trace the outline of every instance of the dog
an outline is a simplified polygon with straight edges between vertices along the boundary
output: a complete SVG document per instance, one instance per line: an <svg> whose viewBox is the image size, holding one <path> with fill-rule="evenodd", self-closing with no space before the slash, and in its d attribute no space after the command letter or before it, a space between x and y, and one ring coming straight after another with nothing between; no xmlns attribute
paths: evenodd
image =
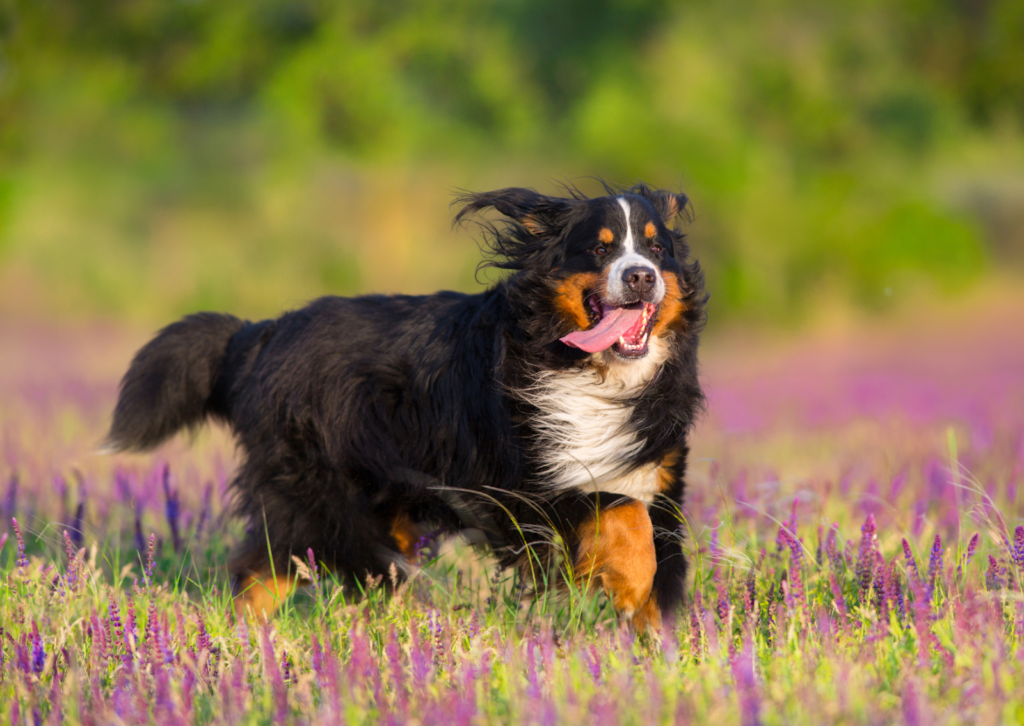
<svg viewBox="0 0 1024 726"><path fill-rule="evenodd" d="M461 196L456 223L491 208L505 217L499 222L480 221L488 265L509 272L485 292L322 298L272 321L250 322L225 314L202 312L167 326L134 357L122 381L107 444L115 450L148 451L179 431L213 418L233 430L243 457L232 483L235 507L248 529L228 562L238 609L268 616L297 583L291 561L311 548L317 558L348 582L407 571L429 526L444 534L477 529L502 564L536 576L537 566L559 572L558 582L604 588L618 614L640 631L656 625L683 602L687 567L682 548L682 505L688 434L704 404L697 371L697 347L706 307L703 276L675 222L689 215L687 196L640 184L590 199L571 186L561 198L518 187Z"/></svg>

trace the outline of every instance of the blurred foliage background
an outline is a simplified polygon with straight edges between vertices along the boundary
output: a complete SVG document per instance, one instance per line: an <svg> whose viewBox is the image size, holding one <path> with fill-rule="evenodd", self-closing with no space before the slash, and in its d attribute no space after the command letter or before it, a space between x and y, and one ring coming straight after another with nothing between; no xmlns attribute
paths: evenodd
<svg viewBox="0 0 1024 726"><path fill-rule="evenodd" d="M248 317L271 315L322 293L425 292L440 288L479 289L472 230L450 230L452 191L522 185L553 193L562 179L596 190L583 176L685 189L695 204L690 239L708 274L716 318L798 320L824 298L880 310L922 290L945 295L1024 266L1024 4L1018 0L715 0L489 0L0 0L0 311L10 314L125 317L148 322L202 308L227 309Z"/></svg>

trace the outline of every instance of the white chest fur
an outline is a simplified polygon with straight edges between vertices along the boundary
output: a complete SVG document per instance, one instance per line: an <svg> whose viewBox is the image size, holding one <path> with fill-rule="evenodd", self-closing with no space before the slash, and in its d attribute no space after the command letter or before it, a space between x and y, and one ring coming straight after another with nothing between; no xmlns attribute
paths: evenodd
<svg viewBox="0 0 1024 726"><path fill-rule="evenodd" d="M539 411L533 423L541 438L542 474L554 489L562 490L575 488L586 492L603 491L631 497L649 504L659 489L655 464L635 468L631 462L644 443L628 425L634 409L629 403L656 374L668 356L668 346L655 338L645 359L625 362L607 351L603 355L607 373L603 378L594 368L562 373L544 372L527 396Z"/></svg>

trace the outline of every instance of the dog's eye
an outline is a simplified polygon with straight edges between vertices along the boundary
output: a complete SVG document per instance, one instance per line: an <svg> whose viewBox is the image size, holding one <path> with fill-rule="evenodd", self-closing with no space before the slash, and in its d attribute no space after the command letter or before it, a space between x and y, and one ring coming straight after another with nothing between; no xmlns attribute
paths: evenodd
<svg viewBox="0 0 1024 726"><path fill-rule="evenodd" d="M602 256L607 254L607 249L603 246L599 246L593 250L594 254L598 256Z"/></svg>
<svg viewBox="0 0 1024 726"><path fill-rule="evenodd" d="M659 243L655 243L650 246L650 251L654 253L660 253L664 251L664 247Z"/></svg>

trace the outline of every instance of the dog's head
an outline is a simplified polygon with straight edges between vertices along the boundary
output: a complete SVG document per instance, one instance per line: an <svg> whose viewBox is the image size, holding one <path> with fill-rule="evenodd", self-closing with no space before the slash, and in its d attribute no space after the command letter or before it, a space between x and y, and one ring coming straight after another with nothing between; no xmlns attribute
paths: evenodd
<svg viewBox="0 0 1024 726"><path fill-rule="evenodd" d="M462 197L465 206L456 219L490 206L512 220L502 229L490 227L488 241L497 258L486 264L515 271L547 293L543 313L552 317L554 337L566 346L594 354L608 352L621 361L646 357L652 337L667 336L684 324L683 317L699 269L685 264L688 252L683 235L672 227L676 218L685 212L688 202L686 195L656 190L640 184L620 192L609 188L610 195L591 199L575 193L569 198L549 197L526 189L512 188Z"/></svg>

